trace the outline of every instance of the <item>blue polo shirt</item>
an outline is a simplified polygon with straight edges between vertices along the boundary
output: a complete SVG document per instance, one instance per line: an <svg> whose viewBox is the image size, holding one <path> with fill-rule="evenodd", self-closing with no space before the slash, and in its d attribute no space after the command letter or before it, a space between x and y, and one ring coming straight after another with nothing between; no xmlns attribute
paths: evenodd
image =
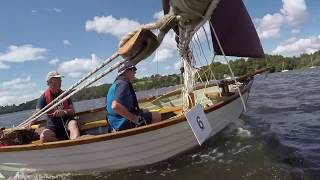
<svg viewBox="0 0 320 180"><path fill-rule="evenodd" d="M118 78L111 86L107 94L106 99L106 108L108 120L112 128L118 130L120 126L124 124L126 120L126 119L115 112L113 111L112 106L112 101L116 100L116 101L122 105L127 108L128 111L135 114L138 112L138 107L136 97L131 84L129 81L125 80L122 78Z"/></svg>

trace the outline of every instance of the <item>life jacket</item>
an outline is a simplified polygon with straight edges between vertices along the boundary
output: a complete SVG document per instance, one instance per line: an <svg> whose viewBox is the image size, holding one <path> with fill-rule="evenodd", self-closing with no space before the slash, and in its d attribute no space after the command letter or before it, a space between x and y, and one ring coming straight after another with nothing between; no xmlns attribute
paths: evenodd
<svg viewBox="0 0 320 180"><path fill-rule="evenodd" d="M69 109L70 107L68 103L68 99L62 102L62 107L61 104L57 106L51 110L47 112L47 114L49 118L53 118L53 114L55 110L60 109ZM53 102L53 98L50 90L49 87L45 92L44 94L46 105L50 103L52 100ZM59 95L63 93L63 92L60 88L59 91Z"/></svg>

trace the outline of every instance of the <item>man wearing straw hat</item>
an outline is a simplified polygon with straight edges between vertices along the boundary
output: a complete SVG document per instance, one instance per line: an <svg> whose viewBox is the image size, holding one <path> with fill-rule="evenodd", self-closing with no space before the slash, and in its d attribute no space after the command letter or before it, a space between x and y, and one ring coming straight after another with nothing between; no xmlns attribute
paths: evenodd
<svg viewBox="0 0 320 180"><path fill-rule="evenodd" d="M110 88L107 95L106 99L106 103L107 117L110 125L113 130L119 131L136 127L161 121L161 117L160 113L143 111L139 108L138 103L135 92L132 85L133 80L134 80L137 68L129 61L127 61L119 67L118 71L118 75L115 81Z"/></svg>
<svg viewBox="0 0 320 180"><path fill-rule="evenodd" d="M40 137L41 142L49 142L58 140L75 139L80 136L78 127L77 122L74 118L75 112L71 100L67 99L47 113L48 117L47 122L47 127L41 132ZM63 93L61 89L61 79L63 76L56 71L50 71L47 75L46 79L48 87L46 91L40 97L37 104L36 111L38 111L43 108L53 100Z"/></svg>

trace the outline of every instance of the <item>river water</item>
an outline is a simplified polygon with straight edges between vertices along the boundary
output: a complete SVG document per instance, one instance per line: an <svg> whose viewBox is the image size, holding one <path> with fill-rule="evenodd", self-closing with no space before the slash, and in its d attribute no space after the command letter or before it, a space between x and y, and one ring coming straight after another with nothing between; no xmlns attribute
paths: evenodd
<svg viewBox="0 0 320 180"><path fill-rule="evenodd" d="M253 85L247 107L247 112L242 115L236 123L231 125L201 146L195 148L166 161L144 167L111 172L93 172L89 174L73 173L67 172L58 174L18 172L9 179L107 179L118 180L123 179L138 180L151 179L155 180L160 179L172 180L181 179L198 179L235 180L239 179L246 180L260 180L264 179L277 180L320 179L320 73L320 68L316 69L307 69L257 76ZM17 124L30 115L33 111L24 111L0 116L0 126L10 127L14 124ZM77 110L92 107L103 106L103 98L74 104Z"/></svg>

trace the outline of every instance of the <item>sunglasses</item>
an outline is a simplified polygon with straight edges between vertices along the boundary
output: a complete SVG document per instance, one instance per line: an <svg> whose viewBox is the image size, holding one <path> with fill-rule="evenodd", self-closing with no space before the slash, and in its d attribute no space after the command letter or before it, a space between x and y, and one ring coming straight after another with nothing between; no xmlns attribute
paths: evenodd
<svg viewBox="0 0 320 180"><path fill-rule="evenodd" d="M136 72L137 70L138 69L134 67L129 69L128 70Z"/></svg>

